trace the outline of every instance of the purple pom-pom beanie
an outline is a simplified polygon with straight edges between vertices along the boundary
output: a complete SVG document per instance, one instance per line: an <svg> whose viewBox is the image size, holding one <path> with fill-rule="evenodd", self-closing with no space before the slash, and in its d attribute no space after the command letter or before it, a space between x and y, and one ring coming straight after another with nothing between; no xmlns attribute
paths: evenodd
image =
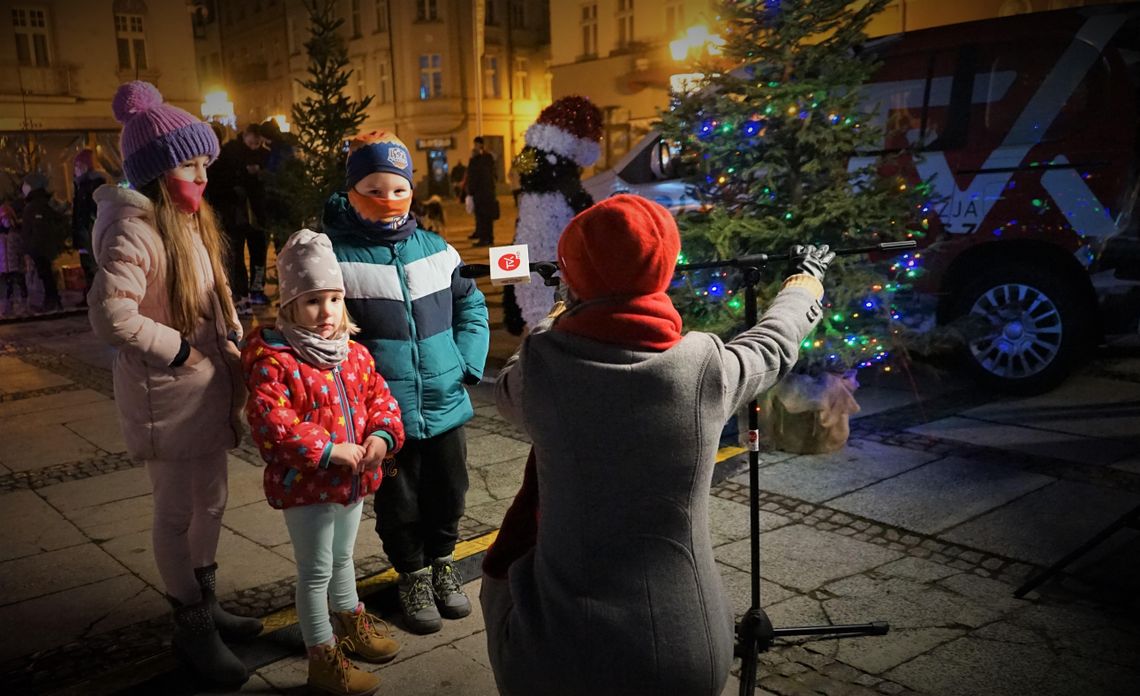
<svg viewBox="0 0 1140 696"><path fill-rule="evenodd" d="M132 187L138 189L153 181L165 172L194 157L206 155L211 163L217 158L220 148L216 135L209 125L180 108L164 103L162 95L153 84L143 81L131 81L120 86L115 94L112 105L114 116L123 126L120 138L120 149L123 157L125 174Z"/></svg>

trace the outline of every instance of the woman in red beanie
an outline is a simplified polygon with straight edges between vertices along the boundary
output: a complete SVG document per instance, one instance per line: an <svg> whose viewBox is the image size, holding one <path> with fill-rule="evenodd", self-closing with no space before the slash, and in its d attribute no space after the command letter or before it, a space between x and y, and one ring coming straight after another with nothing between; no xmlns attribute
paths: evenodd
<svg viewBox="0 0 1140 696"><path fill-rule="evenodd" d="M776 383L796 362L799 345L821 316L822 276L834 255L825 248L804 247L799 273L791 276L758 324L726 344L712 334L693 332L681 336L682 321L666 294L681 246L676 224L665 208L639 196L617 195L576 215L561 236L557 252L570 299L565 313L538 326L500 372L496 386L498 410L529 434L535 444L524 482L485 561L482 594L490 659L501 694L715 696L722 692L733 658L732 612L723 594L708 528L708 496L722 424L744 404Z"/></svg>

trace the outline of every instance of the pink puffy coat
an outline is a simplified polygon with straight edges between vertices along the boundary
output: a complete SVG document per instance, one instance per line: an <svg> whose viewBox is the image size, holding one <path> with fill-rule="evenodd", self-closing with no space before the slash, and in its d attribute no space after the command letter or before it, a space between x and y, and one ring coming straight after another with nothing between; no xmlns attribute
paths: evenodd
<svg viewBox="0 0 1140 696"><path fill-rule="evenodd" d="M164 245L153 223L153 204L140 192L109 185L100 187L94 195L98 210L93 232L93 248L99 268L88 295L90 323L96 335L119 349L113 368L115 398L125 439L131 456L140 459L173 460L198 457L237 446L241 436L240 413L244 398L238 351L226 338L228 329L213 289L215 280L205 246L195 237L201 292L208 297L209 316L203 316L188 342L207 357L193 366L170 367L180 348L182 336L169 324ZM235 315L231 323L240 326Z"/></svg>

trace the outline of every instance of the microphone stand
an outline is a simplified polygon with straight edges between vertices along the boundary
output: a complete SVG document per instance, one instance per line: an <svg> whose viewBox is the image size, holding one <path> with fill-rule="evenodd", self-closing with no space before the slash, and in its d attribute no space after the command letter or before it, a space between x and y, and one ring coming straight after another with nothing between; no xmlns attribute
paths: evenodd
<svg viewBox="0 0 1140 696"><path fill-rule="evenodd" d="M751 606L737 625L735 653L741 660L739 696L747 696L755 691L759 653L768 651L776 638L793 636L848 637L886 635L889 630L889 623L881 621L856 624L807 626L776 628L761 606L759 503L759 404L754 398L748 405L748 438L750 498ZM756 286L761 278L761 271L770 261L792 261L797 257L789 251L785 254L754 254L733 259L685 264L675 267L678 272L724 267L738 268L743 272L745 291L745 320L747 326L754 326L758 319L757 294ZM877 252L894 252L916 247L915 241L889 242L865 247L834 250L837 256L856 255Z"/></svg>

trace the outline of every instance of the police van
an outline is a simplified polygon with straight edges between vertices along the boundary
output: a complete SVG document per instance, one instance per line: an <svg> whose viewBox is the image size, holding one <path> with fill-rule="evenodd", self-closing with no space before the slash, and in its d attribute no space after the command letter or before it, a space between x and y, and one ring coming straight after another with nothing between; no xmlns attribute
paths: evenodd
<svg viewBox="0 0 1140 696"><path fill-rule="evenodd" d="M1041 392L1058 384L1097 340L1140 331L1140 227L1136 224L1140 191L1140 6L1132 4L1082 8L993 19L916 31L874 40L867 49L880 52L883 64L863 93L886 127L884 150L918 150L918 157L904 156L904 175L915 183L931 179L937 203L928 211L929 233L921 243L925 270L919 286L941 325L970 314L971 325L982 329L969 333L967 363L985 382L1020 393ZM613 168L583 183L596 200L621 190L641 194L679 212L701 205L695 191L676 175L676 151L654 131L644 138ZM853 156L851 169L867 162Z"/></svg>

